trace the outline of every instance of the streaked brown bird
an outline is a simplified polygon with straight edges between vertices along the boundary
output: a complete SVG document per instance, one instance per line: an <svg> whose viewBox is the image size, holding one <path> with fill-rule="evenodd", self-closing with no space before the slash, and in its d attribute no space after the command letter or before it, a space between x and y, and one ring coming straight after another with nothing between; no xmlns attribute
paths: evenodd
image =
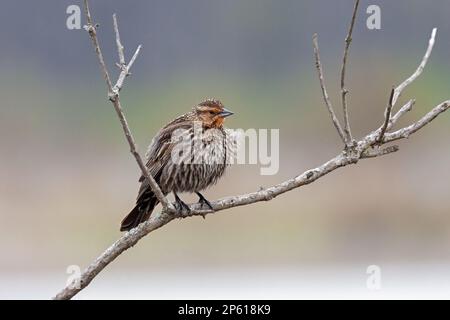
<svg viewBox="0 0 450 320"><path fill-rule="evenodd" d="M236 147L236 142L231 131L223 126L225 118L234 113L227 110L219 100L208 99L195 106L191 111L177 118L162 128L153 139L146 154L147 161L146 165L150 173L158 184L165 195L173 191L177 210L185 210L189 211L189 207L180 199L177 193L186 192L195 192L199 197L199 203L212 209L211 203L199 192L216 183L224 173L233 151ZM127 231L148 220L154 208L159 202L145 178L141 176L139 180L141 184L137 198L136 205L128 215L122 221L120 231Z"/></svg>

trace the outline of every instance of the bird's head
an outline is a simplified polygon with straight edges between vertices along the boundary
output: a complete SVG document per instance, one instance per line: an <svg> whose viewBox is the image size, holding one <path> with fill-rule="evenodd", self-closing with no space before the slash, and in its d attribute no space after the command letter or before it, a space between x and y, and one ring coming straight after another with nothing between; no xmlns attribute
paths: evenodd
<svg viewBox="0 0 450 320"><path fill-rule="evenodd" d="M194 110L199 121L201 121L205 127L214 128L222 128L223 124L226 117L233 115L231 111L226 109L223 104L219 100L213 99L208 99L195 106Z"/></svg>

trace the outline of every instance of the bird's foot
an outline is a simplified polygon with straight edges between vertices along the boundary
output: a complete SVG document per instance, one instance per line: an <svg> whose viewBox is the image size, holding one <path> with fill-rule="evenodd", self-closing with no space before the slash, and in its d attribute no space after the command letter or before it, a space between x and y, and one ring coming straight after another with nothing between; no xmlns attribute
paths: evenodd
<svg viewBox="0 0 450 320"><path fill-rule="evenodd" d="M210 210L214 211L212 204L199 192L196 192L196 193L199 197L198 203L202 206L206 205Z"/></svg>
<svg viewBox="0 0 450 320"><path fill-rule="evenodd" d="M183 216L190 213L191 211L188 205L179 198L177 194L175 194L175 209Z"/></svg>

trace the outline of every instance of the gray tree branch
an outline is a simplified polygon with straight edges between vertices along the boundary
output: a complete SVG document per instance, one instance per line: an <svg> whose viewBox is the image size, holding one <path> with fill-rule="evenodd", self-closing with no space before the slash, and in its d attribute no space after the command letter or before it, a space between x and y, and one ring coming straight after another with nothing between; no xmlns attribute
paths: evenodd
<svg viewBox="0 0 450 320"><path fill-rule="evenodd" d="M359 159L374 158L398 151L398 146L391 146L381 147L386 143L397 140L407 138L433 121L436 117L450 108L450 100L442 102L416 122L408 126L393 132L388 132L396 122L412 108L415 100L410 100L393 116L386 121L377 129L369 133L365 137L349 146L333 158L319 166L308 170L290 179L270 187L246 194L227 197L211 202L213 210L203 210L199 204L191 204L189 213L170 210L170 204L165 197L161 198L167 202L159 213L154 213L147 222L143 223L126 233L105 251L91 264L83 272L80 277L64 288L56 295L53 299L70 299L89 285L94 278L108 265L125 251L133 246L143 237L177 218L183 218L217 213L223 210L251 204L262 201L269 201L284 193L311 183L339 168L358 163ZM87 29L94 45L108 88L114 94L111 99L118 115L131 149L145 177L151 182L152 178L148 173L137 151L131 134L120 106L118 90L114 91L103 59L87 4L87 0L85 0L88 23ZM434 28L427 52L421 66L425 65L430 54L436 33ZM423 67L419 67L418 71L404 82L408 84L417 78L422 71ZM406 85L401 84L392 97L392 105L395 105L396 99L395 95L402 91ZM340 135L342 131L334 120L332 108L328 108L331 114ZM320 59L316 53L316 64L320 64ZM161 192L155 181L156 186L152 189ZM122 71L128 73L131 61L126 69ZM322 90L326 92L322 79L321 81ZM379 142L380 135L385 137ZM315 40L315 52L318 47ZM119 39L116 43L121 44Z"/></svg>
<svg viewBox="0 0 450 320"><path fill-rule="evenodd" d="M336 115L327 91L325 83L322 65L320 57L320 52L318 42L318 35L314 33L313 38L313 44L315 60L315 64L317 71L319 79L321 89L324 101L333 123L341 139L346 146L347 142L344 132Z"/></svg>
<svg viewBox="0 0 450 320"><path fill-rule="evenodd" d="M348 33L345 39L345 46L342 65L341 72L341 96L344 118L344 129L346 141L346 145L349 146L352 144L353 140L349 120L347 101L347 95L349 91L345 86L346 67L347 65L348 56L350 45L352 41L352 36L357 14L358 9L359 5L359 0L356 0L355 3Z"/></svg>
<svg viewBox="0 0 450 320"><path fill-rule="evenodd" d="M381 128L380 134L377 140L380 144L383 139L390 122L393 105L393 99L395 91L395 88L392 88L391 93L389 99L388 105L385 112L385 120L382 127Z"/></svg>
<svg viewBox="0 0 450 320"><path fill-rule="evenodd" d="M405 88L409 85L421 75L431 55L435 42L436 35L437 31L437 28L433 28L432 32L426 52L421 62L415 72L395 89L395 92L392 101L392 103L395 107L395 104Z"/></svg>
<svg viewBox="0 0 450 320"><path fill-rule="evenodd" d="M113 23L116 37L116 41L121 69L118 79L115 85L113 87L102 53L97 36L96 26L93 22L92 16L89 8L89 4L88 0L84 0L84 5L87 24L85 28L88 32L91 39L100 64L101 70L107 83L108 93L108 98L112 103L122 126L123 131L129 145L130 151L133 155L145 178L149 183L152 190L164 208L169 211L174 211L175 209L162 192L154 179L149 173L137 149L136 144L128 124L121 105L119 93L124 83L125 78L129 75L129 72L137 57L141 48L140 44L127 66L125 62L124 49L121 43L119 31L117 22L116 15L113 15Z"/></svg>

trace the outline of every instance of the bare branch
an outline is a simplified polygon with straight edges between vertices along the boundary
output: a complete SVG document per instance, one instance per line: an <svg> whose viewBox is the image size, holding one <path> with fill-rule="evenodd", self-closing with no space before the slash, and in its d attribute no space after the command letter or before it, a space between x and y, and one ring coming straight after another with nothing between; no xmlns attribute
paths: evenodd
<svg viewBox="0 0 450 320"><path fill-rule="evenodd" d="M401 91L422 72L431 51L436 33L434 28L427 54L415 74L391 93L390 101L383 125L379 128L371 132L354 144L348 145L346 149L332 159L317 167L306 171L295 177L268 188L264 188L251 193L223 198L211 203L214 210L203 210L200 204L189 205L190 211L186 213L173 211L171 203L167 201L156 183L146 169L138 152L121 107L119 97L119 90L114 91L109 84L110 98L118 115L132 152L142 171L163 206L163 211L151 215L150 219L125 234L104 252L81 274L80 278L75 280L56 295L53 299L70 299L86 287L106 266L117 258L121 253L135 245L142 238L151 232L163 226L176 218L184 218L194 216L203 216L234 207L247 205L262 201L269 201L284 193L311 183L337 169L351 164L355 164L361 159L372 158L386 155L398 151L399 146L379 147L383 144L408 137L419 130L432 121L439 115L450 108L450 100L443 102L434 108L418 121L406 127L391 133L386 133L398 120L402 116L412 108L415 100L411 100L400 109L395 115L391 117L392 109ZM313 38L316 65L325 102L334 124L345 144L345 136L335 115L324 84L316 34ZM86 0L85 0L88 30L97 53L106 81L110 84L109 77L100 50ZM139 47L126 69L127 74L139 51ZM350 40L355 17L353 17L348 39ZM355 6L354 16L358 5L358 0Z"/></svg>
<svg viewBox="0 0 450 320"><path fill-rule="evenodd" d="M388 106L385 112L385 121L381 129L379 137L377 140L377 143L382 143L385 133L403 114L411 109L415 101L411 101L401 108L395 116L395 120L390 123L390 118L392 111L392 109L404 89L416 79L421 75L434 47L437 30L435 27L432 32L428 47L424 56L419 66L413 74L407 79L397 87L392 89L390 97Z"/></svg>
<svg viewBox="0 0 450 320"><path fill-rule="evenodd" d="M115 13L113 15L113 25L116 37L116 44L118 52L119 58L119 63L123 68L126 64L125 63L124 48L122 44L120 39L120 35L117 21L117 17Z"/></svg>
<svg viewBox="0 0 450 320"><path fill-rule="evenodd" d="M175 211L173 206L162 192L159 186L152 176L149 174L148 170L143 161L142 158L137 150L136 144L134 140L133 136L130 130L122 108L120 103L120 99L117 95L116 97L112 102L114 106L117 115L120 121L125 135L130 147L130 151L135 158L136 161L141 170L142 174L149 183L152 190L164 208L166 210L171 212Z"/></svg>
<svg viewBox="0 0 450 320"><path fill-rule="evenodd" d="M138 151L132 134L121 106L119 92L123 84L125 78L128 74L130 68L136 59L141 47L140 45L129 64L123 68L116 83L113 88L97 37L96 31L89 8L88 0L84 0L85 12L88 23L87 29L95 49L103 73L108 86L108 96L113 105L121 124L131 152L135 158L137 163L141 170L143 175L148 182L152 190L153 191L165 210L171 212L175 211L174 207L167 199L152 176L149 173ZM116 18L113 15L114 26L116 33L116 40L119 57L121 60L123 56L123 49L120 40Z"/></svg>
<svg viewBox="0 0 450 320"><path fill-rule="evenodd" d="M131 68L138 56L142 47L142 45L138 45L137 49L136 50L129 63L128 64L127 69L130 70Z"/></svg>
<svg viewBox="0 0 450 320"><path fill-rule="evenodd" d="M415 101L416 100L412 99L406 103L391 119L388 124L387 130L391 129L394 124L396 124L399 119L407 112L411 111L415 103Z"/></svg>
<svg viewBox="0 0 450 320"><path fill-rule="evenodd" d="M56 300L66 300L70 299L90 284L90 283L106 266L117 258L121 254L128 249L132 247L142 238L149 233L163 226L174 219L170 214L161 214L157 215L152 215L149 221L140 225L136 228L131 230L128 232L115 242L107 249L90 265L84 270L80 278L75 280L58 293L53 299Z"/></svg>
<svg viewBox="0 0 450 320"><path fill-rule="evenodd" d="M128 65L123 65L121 68L122 70L114 87L114 91L118 92L122 89L125 78L130 75L130 70L140 52L142 46L140 44L137 48Z"/></svg>
<svg viewBox="0 0 450 320"><path fill-rule="evenodd" d="M114 87L114 92L118 92L122 89L125 78L130 74L130 70L140 52L142 46L140 44L137 48L128 65L126 64L125 60L124 51L124 47L121 42L119 30L117 20L116 14L113 14L113 24L116 37L116 43L119 59L118 67L119 66L121 70L118 79Z"/></svg>
<svg viewBox="0 0 450 320"><path fill-rule="evenodd" d="M436 118L440 114L444 112L450 108L450 100L449 100L442 103L434 108L418 121L414 123L409 126L396 131L385 135L384 142L390 142L401 139L407 138L412 134L416 132L428 124Z"/></svg>
<svg viewBox="0 0 450 320"><path fill-rule="evenodd" d="M361 159L369 158L373 158L386 155L399 151L399 146L395 145L394 146L390 146L385 148L379 148L372 150L368 150L362 153Z"/></svg>
<svg viewBox="0 0 450 320"><path fill-rule="evenodd" d="M420 64L416 70L411 76L398 86L395 90L394 96L392 100L392 104L395 105L403 90L410 84L419 76L421 75L427 63L433 49L435 42L436 35L437 31L437 28L434 28L432 31L431 37L429 41L428 47L424 56Z"/></svg>
<svg viewBox="0 0 450 320"><path fill-rule="evenodd" d="M373 151L366 151L377 141L381 128L368 135L357 143L357 147L351 152L344 151L320 166L306 171L299 175L274 186L251 193L223 198L211 203L214 211L208 210L203 210L200 204L193 204L189 206L191 212L184 214L177 212L171 213L164 210L158 214L153 214L149 220L128 232L117 241L93 262L82 274L80 278L75 280L56 295L53 299L69 299L88 286L98 273L102 271L107 265L113 261L124 251L135 245L138 241L149 233L161 227L176 218L184 218L194 216L204 216L208 214L213 214L223 210L239 206L243 206L262 201L269 201L280 195L289 191L311 183L337 169L348 165L357 163L359 159L372 158L382 156L398 151L398 146L391 146L386 148ZM389 142L403 138L405 138L423 127L449 108L450 104L450 100L437 106L418 122L408 127L387 135L386 133L384 141Z"/></svg>
<svg viewBox="0 0 450 320"><path fill-rule="evenodd" d="M384 135L388 127L390 120L393 105L392 103L395 90L395 88L392 88L389 100L388 105L385 111L385 120L380 132L380 134L377 140L378 143L381 143L383 140Z"/></svg>
<svg viewBox="0 0 450 320"><path fill-rule="evenodd" d="M164 211L158 214L152 214L150 220L129 231L111 246L102 254L82 273L81 278L76 280L61 291L53 298L59 300L71 298L89 284L95 276L124 251L133 246L144 236L166 224L175 218L184 218L190 216L203 216L207 214L211 214L229 208L246 205L262 201L267 201L281 194L304 185L308 184L333 171L338 168L355 162L356 160L341 153L334 158L317 168L309 170L296 177L266 189L247 194L237 196L227 197L211 203L215 212L202 210L199 204L190 205L190 213L183 216L179 213L170 214Z"/></svg>
<svg viewBox="0 0 450 320"><path fill-rule="evenodd" d="M324 79L322 66L321 62L318 42L318 38L317 34L313 34L313 43L315 58L315 63L318 74L319 79L323 97L327 108L332 120L335 127L338 133L345 145L347 144L344 133L338 119L337 118L327 92Z"/></svg>
<svg viewBox="0 0 450 320"><path fill-rule="evenodd" d="M88 0L84 0L84 9L86 17L88 24L84 28L89 34L96 52L101 68L102 73L107 85L109 95L113 94L113 86L108 72L98 40L96 34L96 25L93 23L89 7Z"/></svg>
<svg viewBox="0 0 450 320"><path fill-rule="evenodd" d="M352 39L352 35L356 19L356 17L359 5L359 0L356 0L355 3L352 17L348 33L345 39L345 46L342 65L341 74L341 95L342 103L344 118L344 130L347 143L347 146L351 144L353 140L349 121L347 101L346 97L348 93L348 91L345 86L345 80L347 60L350 46Z"/></svg>
<svg viewBox="0 0 450 320"><path fill-rule="evenodd" d="M284 193L311 183L341 167L356 163L361 159L372 158L386 155L398 151L398 146L392 146L382 149L367 151L376 142L380 133L381 127L358 142L352 153L345 150L330 160L318 167L308 170L293 178L268 188L259 190L251 193L223 198L211 203L213 210L204 210L200 204L190 204L190 213L172 212L163 209L159 214L152 214L150 220L129 231L97 258L82 274L80 278L75 280L56 295L53 299L69 299L88 286L98 273L102 271L107 265L113 261L124 251L135 245L138 241L149 233L163 226L176 218L183 218L195 216L204 216L208 214L213 214L226 209L247 205L263 201L269 201ZM450 100L437 106L424 117L415 124L390 134L385 135L384 143L404 138L420 129L450 107ZM406 110L410 103L401 108Z"/></svg>

